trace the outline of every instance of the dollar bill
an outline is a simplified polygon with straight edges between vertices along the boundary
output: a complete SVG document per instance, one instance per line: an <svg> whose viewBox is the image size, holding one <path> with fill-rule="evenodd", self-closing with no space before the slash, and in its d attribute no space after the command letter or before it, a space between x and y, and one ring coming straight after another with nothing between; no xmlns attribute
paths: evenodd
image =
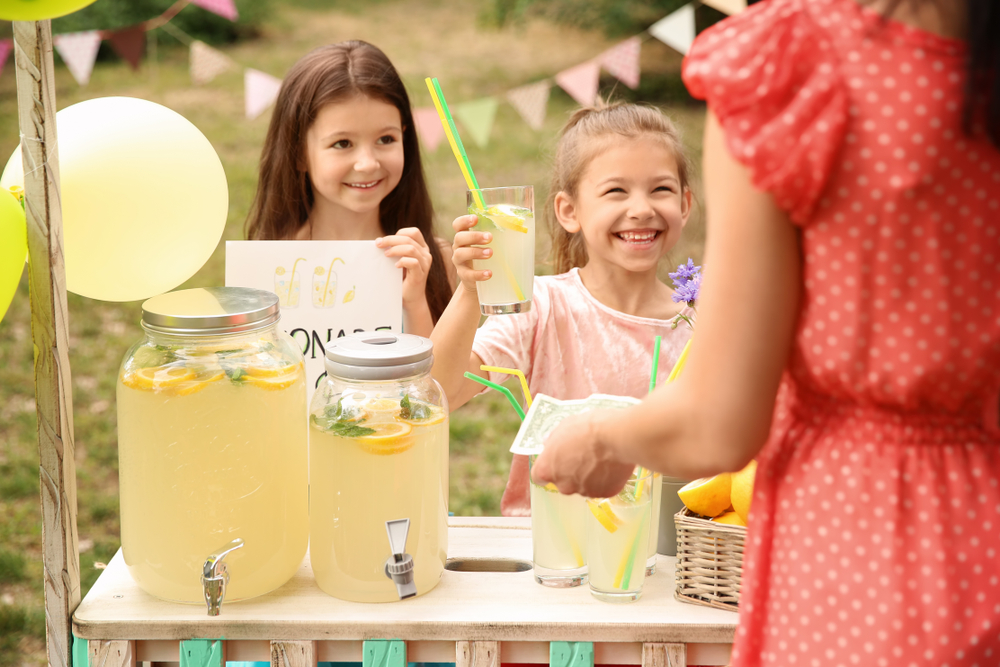
<svg viewBox="0 0 1000 667"><path fill-rule="evenodd" d="M599 409L620 409L639 404L641 400L630 397L595 394L585 399L567 400L559 400L539 393L534 398L510 449L513 454L536 455L542 453L545 438L567 417Z"/></svg>

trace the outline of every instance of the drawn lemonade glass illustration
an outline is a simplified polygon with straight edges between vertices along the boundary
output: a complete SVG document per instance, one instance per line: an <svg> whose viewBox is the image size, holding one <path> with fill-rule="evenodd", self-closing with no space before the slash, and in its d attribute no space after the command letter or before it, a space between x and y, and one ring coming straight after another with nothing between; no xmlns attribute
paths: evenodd
<svg viewBox="0 0 1000 667"><path fill-rule="evenodd" d="M183 290L148 299L143 305L142 325L147 335L125 355L117 385L122 555L132 577L146 592L166 600L204 604L208 593L201 579L206 560L239 539L243 543L223 559L230 576L223 598L228 602L260 595L279 587L295 573L305 553L308 537L306 386L303 357L296 344L278 327L279 309L275 294L262 290L230 287Z"/></svg>
<svg viewBox="0 0 1000 667"><path fill-rule="evenodd" d="M338 277L334 267L337 262L345 264L344 260L339 257L334 257L327 266L316 266L313 271L312 282L312 304L314 308L333 308L337 301L337 289Z"/></svg>
<svg viewBox="0 0 1000 667"><path fill-rule="evenodd" d="M388 602L428 592L439 582L447 557L448 455L448 416L446 396L430 374L433 361L431 341L417 336L369 331L338 338L327 346L325 354L326 381L313 396L310 420L310 552L313 571L320 589L335 597L358 602ZM390 525L406 521L407 530L402 544L392 543ZM402 571L388 576L387 564L400 565L411 562L409 584Z"/></svg>
<svg viewBox="0 0 1000 667"><path fill-rule="evenodd" d="M586 553L590 588L593 597L606 602L631 602L639 599L646 570L652 495L652 473L639 467L622 491L614 497L600 499L592 498L585 500L589 511L586 515L587 533Z"/></svg>
<svg viewBox="0 0 1000 667"><path fill-rule="evenodd" d="M467 191L468 212L477 216L478 222L472 229L481 232L490 232L493 236L492 242L486 246L492 250L492 256L483 260L473 260L475 270L491 270L492 278L476 283L481 311L484 315L508 314L528 311L531 306L535 259L535 224L533 190L532 186L515 186L472 190Z"/></svg>
<svg viewBox="0 0 1000 667"><path fill-rule="evenodd" d="M540 584L553 587L571 587L580 585L587 581L587 569L584 550L586 543L586 515L588 511L585 498L578 495L562 495L553 484L541 485L530 482L533 559L533 568L535 579ZM529 466L533 467L536 456L529 456Z"/></svg>
<svg viewBox="0 0 1000 667"><path fill-rule="evenodd" d="M289 271L285 266L279 266L275 268L274 277L274 292L278 297L281 308L291 308L298 307L300 298L300 290L301 276L299 267L299 263L306 261L302 258L297 258Z"/></svg>

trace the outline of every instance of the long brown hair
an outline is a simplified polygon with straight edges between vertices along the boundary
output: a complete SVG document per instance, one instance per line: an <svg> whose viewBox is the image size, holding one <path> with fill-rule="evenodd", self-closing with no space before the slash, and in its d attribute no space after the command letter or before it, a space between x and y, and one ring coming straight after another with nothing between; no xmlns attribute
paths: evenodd
<svg viewBox="0 0 1000 667"><path fill-rule="evenodd" d="M582 267L588 262L588 256L582 232L571 233L565 230L556 218L554 204L556 195L561 191L572 197L576 196L578 184L587 166L607 145L599 139L619 137L632 138L644 136L663 141L676 159L682 192L690 187L690 167L676 127L660 110L652 107L622 102L607 104L599 100L595 106L582 108L574 112L562 130L556 149L553 171L545 212L552 239L551 260L556 273L564 273L575 267Z"/></svg>
<svg viewBox="0 0 1000 667"><path fill-rule="evenodd" d="M299 168L305 152L306 134L324 105L361 95L396 106L400 114L403 130L404 165L399 185L380 203L379 216L382 233L389 236L405 226L420 229L433 259L427 280L425 294L433 321L437 321L451 297L447 271L433 233L433 209L422 166L418 140L408 94L394 66L380 49L364 41L347 41L318 48L305 55L294 65L282 83L263 146L260 162L258 186L245 226L246 238L253 240L290 239L306 222L315 201L309 174Z"/></svg>

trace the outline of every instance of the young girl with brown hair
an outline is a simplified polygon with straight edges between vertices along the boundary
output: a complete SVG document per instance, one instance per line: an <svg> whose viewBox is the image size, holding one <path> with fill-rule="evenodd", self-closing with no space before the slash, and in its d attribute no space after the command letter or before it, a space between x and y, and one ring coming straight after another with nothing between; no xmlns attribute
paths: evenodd
<svg viewBox="0 0 1000 667"><path fill-rule="evenodd" d="M398 73L384 53L375 46L361 41L349 41L317 48L298 61L284 79L269 126L260 161L258 188L245 226L248 240L372 240L404 270L403 293L404 331L427 337L449 301L455 280L444 260L451 250L446 241L433 236L433 210L420 159L419 145L408 95Z"/></svg>
<svg viewBox="0 0 1000 667"><path fill-rule="evenodd" d="M446 391L452 409L469 401L482 387L463 377L466 371L485 377L482 364L523 370L532 391L561 399L580 399L597 392L641 398L647 394L655 335L662 335L662 367L669 371L691 333L686 325L674 327L678 313L691 314L683 303L672 303L673 292L657 278L658 263L677 242L693 205L687 165L675 127L660 111L649 107L618 103L605 107L580 109L572 116L559 139L546 213L553 237L553 260L558 275L535 278L532 308L526 313L490 317L477 332L480 313L475 283L491 279L488 271L473 270L472 260L490 257L491 234L471 231L477 217L464 215L455 220L454 262L462 283L432 334L436 349L450 352L437 355L433 373ZM515 456L500 510L507 516L530 513L527 457ZM490 372L492 381L502 381L506 376Z"/></svg>

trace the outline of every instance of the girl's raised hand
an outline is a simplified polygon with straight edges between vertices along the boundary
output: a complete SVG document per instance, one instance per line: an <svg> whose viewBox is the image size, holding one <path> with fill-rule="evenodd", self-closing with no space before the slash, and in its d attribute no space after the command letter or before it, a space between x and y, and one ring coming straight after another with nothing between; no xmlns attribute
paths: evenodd
<svg viewBox="0 0 1000 667"><path fill-rule="evenodd" d="M412 306L426 301L425 287L432 261L431 254L420 230L411 227L398 230L396 234L376 239L376 247L385 248L385 256L399 258L394 266L404 269L402 291L403 304Z"/></svg>
<svg viewBox="0 0 1000 667"><path fill-rule="evenodd" d="M485 245L492 241L492 234L488 232L475 232L470 230L477 222L477 215L466 215L456 218L453 222L453 227L456 233L454 239L452 260L457 269L458 275L464 288L473 292L477 290L476 283L490 279L492 272L488 270L477 270L473 269L472 259L486 259L492 256L492 250L488 248L476 248L474 244Z"/></svg>

